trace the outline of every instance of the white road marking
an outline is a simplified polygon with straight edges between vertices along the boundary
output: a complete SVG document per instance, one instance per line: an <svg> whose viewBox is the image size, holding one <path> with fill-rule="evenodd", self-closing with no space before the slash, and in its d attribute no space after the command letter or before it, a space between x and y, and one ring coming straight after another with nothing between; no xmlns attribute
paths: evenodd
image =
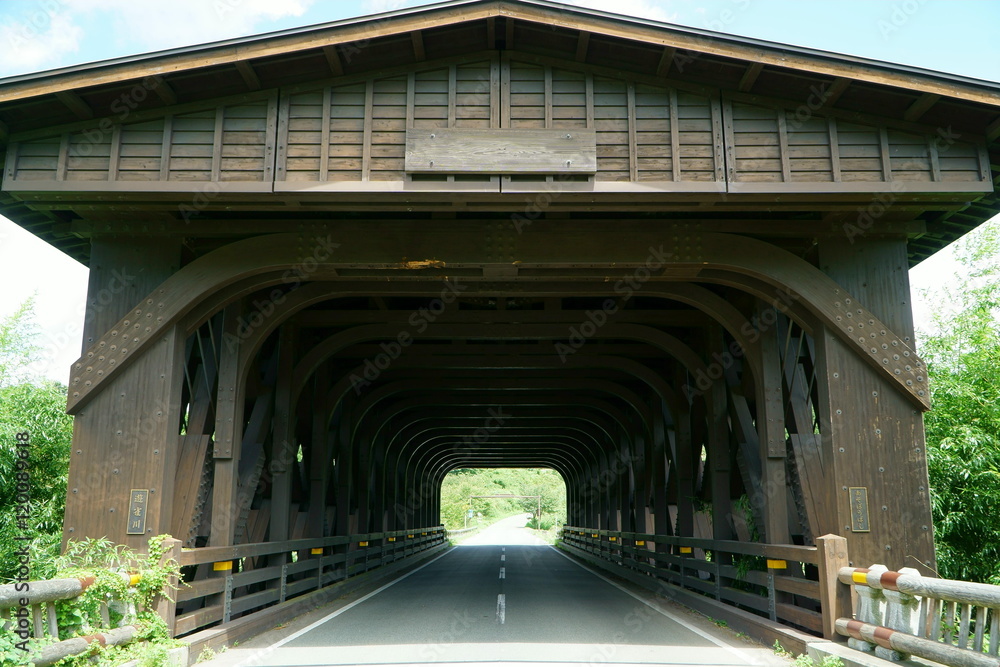
<svg viewBox="0 0 1000 667"><path fill-rule="evenodd" d="M502 553L505 552L505 547L502 547L501 549Z"/></svg>
<svg viewBox="0 0 1000 667"><path fill-rule="evenodd" d="M499 573L499 579L505 579L505 568L503 567L501 567Z"/></svg>
<svg viewBox="0 0 1000 667"><path fill-rule="evenodd" d="M266 656L280 647L292 641L332 619L346 612L428 566L453 551L449 549L435 558L356 600L282 639L274 644L258 652L251 658L240 663L237 667L256 664Z"/></svg>
<svg viewBox="0 0 1000 667"><path fill-rule="evenodd" d="M505 562L505 556L503 553L500 558L501 563L502 562Z"/></svg>
<svg viewBox="0 0 1000 667"><path fill-rule="evenodd" d="M498 594L497 607L497 618L501 624L505 624L505 611L506 607L505 598L505 594Z"/></svg>
<svg viewBox="0 0 1000 667"><path fill-rule="evenodd" d="M578 566L602 580L615 587L642 603L685 628L706 639L751 665L759 664L751 657L716 638L710 634L699 629L675 615L665 610L609 579L592 569L571 558L555 547L551 547L557 553Z"/></svg>

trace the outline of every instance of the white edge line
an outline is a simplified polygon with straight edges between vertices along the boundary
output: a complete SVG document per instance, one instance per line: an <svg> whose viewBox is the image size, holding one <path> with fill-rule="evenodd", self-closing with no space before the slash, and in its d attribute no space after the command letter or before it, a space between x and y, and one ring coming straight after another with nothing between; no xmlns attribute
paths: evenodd
<svg viewBox="0 0 1000 667"><path fill-rule="evenodd" d="M345 612L362 603L438 560L452 551L449 549L440 555L369 593L286 637L278 642L263 649L246 661L239 663L234 667L240 667L251 664L256 660L269 654L275 650Z"/></svg>
<svg viewBox="0 0 1000 667"><path fill-rule="evenodd" d="M725 643L706 632L689 624L682 619L654 604L590 568L575 560L555 547L550 545L554 551L568 560L630 596L685 628L706 639L743 660L749 665L759 665L757 661L741 651Z"/></svg>

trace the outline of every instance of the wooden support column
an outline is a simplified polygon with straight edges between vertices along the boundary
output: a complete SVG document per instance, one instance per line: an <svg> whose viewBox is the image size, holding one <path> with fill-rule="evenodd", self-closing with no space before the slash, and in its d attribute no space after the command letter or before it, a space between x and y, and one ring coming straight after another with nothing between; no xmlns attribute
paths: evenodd
<svg viewBox="0 0 1000 667"><path fill-rule="evenodd" d="M331 467L329 443L328 415L326 411L317 409L313 411L311 447L309 453L309 462L310 489L307 537L320 537L325 536L326 497ZM314 396L321 396L327 392L329 379L326 365L316 371L314 378Z"/></svg>
<svg viewBox="0 0 1000 667"><path fill-rule="evenodd" d="M82 346L84 354L96 340L120 321L130 309L144 299L180 268L181 237L121 237L94 236L91 241L91 257Z"/></svg>
<svg viewBox="0 0 1000 667"><path fill-rule="evenodd" d="M677 464L676 478L677 482L677 517L676 534L685 537L694 537L694 516L695 474L700 452L696 452L692 433L692 413L688 411L674 416L675 434L675 460ZM677 385L689 388L693 386L685 382L687 377L683 370L679 368Z"/></svg>
<svg viewBox="0 0 1000 667"><path fill-rule="evenodd" d="M180 421L180 402L183 379L184 331L173 326L97 395L90 404L75 417L63 538L78 540L88 537L103 537L138 550L144 550L150 536L169 532L171 523ZM144 506L144 523L141 534L129 534L136 504Z"/></svg>
<svg viewBox="0 0 1000 667"><path fill-rule="evenodd" d="M238 335L239 319L242 313L242 303L238 302L226 307L223 313L223 335L219 353L220 357L213 456L214 462L214 476L212 498L212 518L209 546L231 546L234 542L235 526L240 507L250 501L248 497L245 503L239 496L237 466L241 453L242 428L244 411L241 390L238 386L240 349L241 340ZM243 493L254 493L252 489Z"/></svg>
<svg viewBox="0 0 1000 667"><path fill-rule="evenodd" d="M734 534L730 515L732 500L730 485L731 469L728 417L728 405L727 390L724 378L724 369L720 369L720 377L714 380L705 398L708 403L707 417L708 421L708 462L710 466L713 522L713 538L719 540L732 539ZM714 325L709 328L709 348L711 352L721 354L723 350L722 328ZM725 359L724 355L718 358Z"/></svg>
<svg viewBox="0 0 1000 667"><path fill-rule="evenodd" d="M179 436L181 387L183 382L184 331L172 326L106 386L101 387L95 402L75 416L63 540L107 536L110 540L144 550L149 536L169 532L172 514L174 479ZM143 299L179 268L180 240L163 238L129 239L98 237L92 240L92 260L83 333L84 351L134 308L142 310ZM133 489L147 490L143 535L127 534Z"/></svg>
<svg viewBox="0 0 1000 667"><path fill-rule="evenodd" d="M782 382L782 363L779 351L778 329L775 325L778 315L770 304L758 302L757 319L760 336L759 346L763 373L757 382L757 428L761 465L760 502L754 504L762 507L764 524L761 528L766 541L773 544L790 544L790 536L787 508L788 504L787 480L785 471L786 443Z"/></svg>
<svg viewBox="0 0 1000 667"><path fill-rule="evenodd" d="M291 404L292 388L291 384L294 365L294 349L295 331L291 324L285 323L280 329L274 413L272 421L272 456L270 468L272 475L271 516L269 536L270 541L285 541L290 539L292 477L296 464L297 447L294 435L294 408Z"/></svg>
<svg viewBox="0 0 1000 667"><path fill-rule="evenodd" d="M895 385L891 385L838 336L825 327L816 338L822 438L827 481L824 500L837 508L837 525L815 527L816 534L832 533L846 536L852 561L860 567L880 562L895 570L905 566L918 567L923 574L931 574L935 561L922 415ZM905 239L836 239L823 240L820 245L820 266L860 302L908 342L912 340L912 314L910 310ZM867 513L857 496L863 493L867 496Z"/></svg>

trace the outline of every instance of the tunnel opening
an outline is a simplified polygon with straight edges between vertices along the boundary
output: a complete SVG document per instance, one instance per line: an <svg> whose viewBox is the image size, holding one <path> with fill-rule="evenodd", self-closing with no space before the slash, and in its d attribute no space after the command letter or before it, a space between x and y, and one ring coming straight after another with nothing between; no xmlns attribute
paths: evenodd
<svg viewBox="0 0 1000 667"><path fill-rule="evenodd" d="M550 468L459 468L448 473L442 482L441 495L441 524L454 534L461 535L461 531L472 531L488 527L503 519L514 517L521 517L525 528L551 532L566 523L566 486L561 474Z"/></svg>

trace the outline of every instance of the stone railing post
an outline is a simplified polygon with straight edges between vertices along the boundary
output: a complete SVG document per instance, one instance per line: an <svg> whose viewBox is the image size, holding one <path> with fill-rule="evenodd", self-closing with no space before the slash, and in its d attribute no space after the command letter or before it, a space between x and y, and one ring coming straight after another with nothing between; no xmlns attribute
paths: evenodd
<svg viewBox="0 0 1000 667"><path fill-rule="evenodd" d="M885 616L883 626L909 634L915 634L912 622L913 613L919 602L919 598L903 592L884 589L883 594L886 600ZM909 656L894 650L879 646L875 648L875 653L879 657L893 661L906 660ZM920 572L913 568L900 568L899 574L920 577Z"/></svg>
<svg viewBox="0 0 1000 667"><path fill-rule="evenodd" d="M858 595L858 606L856 616L856 620L873 625L881 625L883 620L881 605L884 597L880 589L861 584L856 584L855 589ZM872 652L875 648L875 644L850 637L847 644L852 648L866 652ZM887 567L880 564L870 566L867 577L877 582L880 578L882 572L887 571Z"/></svg>

